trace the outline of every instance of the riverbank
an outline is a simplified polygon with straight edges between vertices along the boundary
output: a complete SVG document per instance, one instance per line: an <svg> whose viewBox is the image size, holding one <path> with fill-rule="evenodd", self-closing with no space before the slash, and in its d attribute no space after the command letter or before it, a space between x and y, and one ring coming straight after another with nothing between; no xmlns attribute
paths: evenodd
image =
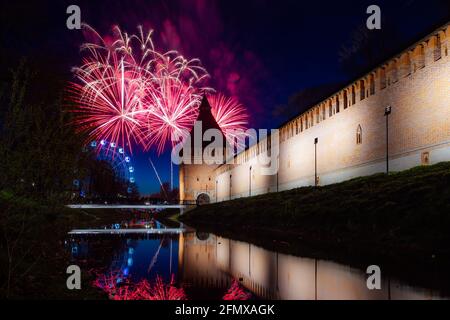
<svg viewBox="0 0 450 320"><path fill-rule="evenodd" d="M269 249L274 248L288 253L330 258L340 261L363 265L368 262L387 266L391 269L400 268L407 274L411 268L404 270L404 266L413 264L420 269L433 271L450 266L450 162L427 167L419 167L390 175L380 174L355 179L341 183L322 187L306 187L277 193L273 193L198 207L179 218L184 222L194 227L228 237L261 245Z"/></svg>
<svg viewBox="0 0 450 320"><path fill-rule="evenodd" d="M86 285L80 290L69 291L66 286L66 269L70 263L70 253L65 249L64 242L68 232L72 229L114 223L126 217L123 212L112 210L98 210L92 211L71 209L58 205L44 204L25 198L17 197L6 191L0 191L0 225L1 229L0 252L0 296L4 298L16 299L99 299L106 298L104 294L98 290ZM82 272L82 284L87 284L91 281L90 276L87 272Z"/></svg>

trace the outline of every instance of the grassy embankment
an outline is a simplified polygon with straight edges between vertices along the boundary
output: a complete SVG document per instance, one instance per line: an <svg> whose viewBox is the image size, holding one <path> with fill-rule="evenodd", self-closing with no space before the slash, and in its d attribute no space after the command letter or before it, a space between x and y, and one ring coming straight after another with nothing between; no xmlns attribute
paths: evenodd
<svg viewBox="0 0 450 320"><path fill-rule="evenodd" d="M69 209L63 206L44 204L25 198L16 197L12 193L0 190L0 297L6 298L61 299L103 298L103 294L87 285L90 281L89 275L82 271L82 290L69 291L66 286L66 269L70 262L70 254L64 247L64 240L67 236L67 232L74 228L90 227L115 222L125 216L120 211L108 210L100 210L90 211Z"/></svg>
<svg viewBox="0 0 450 320"><path fill-rule="evenodd" d="M387 261L394 267L399 263L419 263L424 266L449 265L450 257L450 162L427 167L419 167L390 175L380 174L355 179L332 185L315 188L307 187L276 193L267 194L199 207L180 218L192 226L236 239L249 241L269 248L273 247L284 252L328 257L339 260L372 261Z"/></svg>

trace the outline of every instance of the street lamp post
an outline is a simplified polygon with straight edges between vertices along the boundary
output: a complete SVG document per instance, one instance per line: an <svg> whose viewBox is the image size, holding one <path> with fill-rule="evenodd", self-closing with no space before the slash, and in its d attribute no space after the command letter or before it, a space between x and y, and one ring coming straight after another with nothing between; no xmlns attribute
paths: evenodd
<svg viewBox="0 0 450 320"><path fill-rule="evenodd" d="M277 167L276 182L276 191L279 192L279 172L280 168L279 161L279 155L277 158Z"/></svg>
<svg viewBox="0 0 450 320"><path fill-rule="evenodd" d="M215 190L216 204L218 201L218 180L216 180L216 186Z"/></svg>
<svg viewBox="0 0 450 320"><path fill-rule="evenodd" d="M251 197L251 189L252 179L251 181L252 175L251 177L252 171L252 166L250 166L249 169L249 197Z"/></svg>
<svg viewBox="0 0 450 320"><path fill-rule="evenodd" d="M279 171L278 173L279 169L278 169L276 176L276 181L277 179L276 184L276 191L279 192Z"/></svg>
<svg viewBox="0 0 450 320"><path fill-rule="evenodd" d="M386 173L389 174L389 115L390 115L392 111L392 107L390 106L386 106L385 109L384 115L386 119Z"/></svg>
<svg viewBox="0 0 450 320"><path fill-rule="evenodd" d="M229 200L231 200L232 196L232 176L230 173L230 178L229 193Z"/></svg>
<svg viewBox="0 0 450 320"><path fill-rule="evenodd" d="M314 139L315 153L315 184L316 188L318 186L318 182L317 167L317 150L318 138L316 138Z"/></svg>

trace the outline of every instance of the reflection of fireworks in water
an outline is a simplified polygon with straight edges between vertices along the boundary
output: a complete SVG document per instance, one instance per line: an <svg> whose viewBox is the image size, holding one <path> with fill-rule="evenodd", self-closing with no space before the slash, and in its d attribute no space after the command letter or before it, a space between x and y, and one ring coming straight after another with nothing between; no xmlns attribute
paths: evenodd
<svg viewBox="0 0 450 320"><path fill-rule="evenodd" d="M171 280L167 285L159 274L152 285L147 279L143 279L136 283L131 282L130 277L124 277L122 271L111 271L107 273L96 273L92 271L96 276L93 282L93 286L102 290L107 293L109 300L187 300L187 296L183 288L179 288L175 287L175 275L171 274ZM252 294L244 289L236 279L233 279L232 284L222 299L225 300L248 300L252 298Z"/></svg>
<svg viewBox="0 0 450 320"><path fill-rule="evenodd" d="M211 110L214 117L229 143L234 146L241 141L239 140L245 137L245 132L247 128L248 121L248 117L245 107L233 98L228 98L221 94L208 95L208 100L211 106ZM244 143L243 139L241 143Z"/></svg>
<svg viewBox="0 0 450 320"><path fill-rule="evenodd" d="M223 297L222 299L225 300L247 300L251 299L252 295L243 288L236 279L233 279L232 285L231 286L227 292Z"/></svg>
<svg viewBox="0 0 450 320"><path fill-rule="evenodd" d="M174 280L174 275L172 275L171 281L169 284L165 284L160 276L157 276L156 281L152 287L146 280L143 281L142 290L143 294L142 297L146 300L187 300L186 294L182 288L176 288L174 285L175 281ZM149 299L145 299L146 296Z"/></svg>
<svg viewBox="0 0 450 320"><path fill-rule="evenodd" d="M121 271L114 272L112 271L106 274L98 274L92 285L102 290L108 294L108 298L112 300L187 300L187 299L184 289L175 287L175 278L172 274L170 283L166 284L160 276L157 276L153 286L148 280L144 279L134 284L127 278L123 278Z"/></svg>

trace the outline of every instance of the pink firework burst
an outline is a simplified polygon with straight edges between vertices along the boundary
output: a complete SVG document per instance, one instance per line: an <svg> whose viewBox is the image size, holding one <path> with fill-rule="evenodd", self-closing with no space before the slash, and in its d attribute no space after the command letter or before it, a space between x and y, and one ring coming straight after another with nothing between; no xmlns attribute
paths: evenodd
<svg viewBox="0 0 450 320"><path fill-rule="evenodd" d="M105 40L90 27L85 26L85 30L96 39L96 43L87 43L82 46L82 51L87 52L83 60L83 65L72 69L79 83L71 83L68 90L76 107L73 111L76 115L74 122L80 131L88 133L89 140L98 140L105 139L118 145L127 146L132 151L132 144L141 142L142 126L142 120L147 110L142 104L143 85L141 69L127 52L125 45L128 41L121 38L111 43ZM120 30L115 29L117 34L121 34Z"/></svg>
<svg viewBox="0 0 450 320"><path fill-rule="evenodd" d="M211 95L208 95L208 101L210 102L212 114L222 131L224 133L229 144L233 146L244 143L245 133L248 123L248 116L246 108L235 99L233 98L227 97L222 94L215 94Z"/></svg>
<svg viewBox="0 0 450 320"><path fill-rule="evenodd" d="M73 111L76 115L75 123L80 131L88 133L88 140L99 140L104 139L126 147L132 152L132 145L141 143L147 150L153 146L161 153L174 135L179 137L193 124L200 99L200 92L208 92L212 90L201 85L209 75L197 59L188 60L174 51L163 53L156 51L152 40L152 30L146 33L138 26L138 34L128 35L117 27L113 28L114 34L112 38L103 38L91 27L84 25L86 33L92 40L82 46L82 51L86 53L82 66L73 69L78 82L69 84L70 97L76 106Z"/></svg>
<svg viewBox="0 0 450 320"><path fill-rule="evenodd" d="M163 151L167 143L174 142L174 139L184 138L193 124L197 116L197 110L201 97L192 86L186 85L176 79L168 78L160 82L158 90L150 89L148 93L149 103L149 112L147 117L148 123L148 130L147 149L154 145L156 146L159 153Z"/></svg>
<svg viewBox="0 0 450 320"><path fill-rule="evenodd" d="M152 77L145 86L146 89L144 103L147 107L148 111L147 116L147 125L146 150L153 146L157 148L158 153L162 153L166 146L170 143L173 147L174 140L178 140L186 135L194 123L198 113L198 107L201 101L201 93L212 91L212 89L201 85L209 76L205 69L201 67L199 59L187 60L173 51L163 54L155 54L153 61L151 65L151 69L146 69L151 73Z"/></svg>

